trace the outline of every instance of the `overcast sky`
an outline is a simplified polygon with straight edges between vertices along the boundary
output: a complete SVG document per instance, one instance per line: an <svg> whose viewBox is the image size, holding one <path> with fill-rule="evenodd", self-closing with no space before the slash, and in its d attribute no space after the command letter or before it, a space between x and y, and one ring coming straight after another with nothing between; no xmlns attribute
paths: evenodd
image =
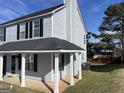
<svg viewBox="0 0 124 93"><path fill-rule="evenodd" d="M47 8L53 6L63 3L63 1L61 0L0 0L0 23L2 23L12 19L14 19L21 16L34 12ZM84 18L88 31L98 33L98 28L101 22L102 22L102 17L103 19L105 9L110 5L115 3L124 2L124 0L78 0L82 14L82 15Z"/></svg>

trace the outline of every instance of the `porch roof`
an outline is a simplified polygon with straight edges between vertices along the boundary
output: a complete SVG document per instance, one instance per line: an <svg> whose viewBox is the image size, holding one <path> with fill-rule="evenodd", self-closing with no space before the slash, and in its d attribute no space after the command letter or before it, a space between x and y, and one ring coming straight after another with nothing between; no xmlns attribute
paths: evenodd
<svg viewBox="0 0 124 93"><path fill-rule="evenodd" d="M41 52L45 51L50 52L50 51L52 52L56 52L54 51L59 52L61 49L61 53L63 51L67 52L65 51L70 51L72 52L77 51L81 51L85 50L76 45L65 40L60 39L53 37L51 38L44 38L36 39L21 41L9 42L4 44L0 46L0 53L15 52L32 52L30 51L34 52L34 51L38 52L43 51Z"/></svg>

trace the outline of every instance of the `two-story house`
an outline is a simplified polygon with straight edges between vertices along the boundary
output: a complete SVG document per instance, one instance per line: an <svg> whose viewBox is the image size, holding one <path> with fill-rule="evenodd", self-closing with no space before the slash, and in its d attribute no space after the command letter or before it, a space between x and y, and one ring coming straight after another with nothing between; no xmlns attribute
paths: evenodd
<svg viewBox="0 0 124 93"><path fill-rule="evenodd" d="M86 34L87 34L83 18L82 18L79 6L77 0L64 0L64 4L58 5L38 12L21 17L4 23L0 24L0 80L3 80L5 76L11 75L16 75L21 77L21 79L20 83L21 87L26 87L26 83L25 79L27 78L34 79L41 81L41 80L47 82L53 82L54 86L54 93L59 93L59 80L65 77L70 77L70 85L74 85L74 75L78 75L80 80L82 77L82 73L81 64L87 62L86 45Z"/></svg>

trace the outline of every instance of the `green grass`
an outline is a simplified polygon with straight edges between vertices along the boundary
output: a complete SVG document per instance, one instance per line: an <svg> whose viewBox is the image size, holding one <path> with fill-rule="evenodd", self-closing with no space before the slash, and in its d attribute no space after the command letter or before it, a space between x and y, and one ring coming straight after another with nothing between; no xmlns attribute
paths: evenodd
<svg viewBox="0 0 124 93"><path fill-rule="evenodd" d="M118 77L118 73L120 72L120 68L122 71L124 68L124 64L118 64L114 65L97 65L91 66L90 71L83 71L82 75L83 79L78 82L75 86L67 88L64 92L65 93L123 93L123 89L122 92L118 92L119 89L120 91L120 87L119 83L120 85L121 80L123 77L122 78ZM27 88L23 88L16 86L14 86L15 93L42 93L44 92L35 91ZM1 82L0 83L0 88L9 88L9 84ZM122 87L124 87L124 86L121 86Z"/></svg>
<svg viewBox="0 0 124 93"><path fill-rule="evenodd" d="M124 68L124 64L118 64L120 65L115 64L117 65L103 65L91 66L91 71L84 71L82 75L83 77L83 79L79 81L76 85L65 90L64 93L118 93L119 85L120 84L116 81L119 80L117 75L119 71L119 69Z"/></svg>
<svg viewBox="0 0 124 93"><path fill-rule="evenodd" d="M45 93L43 92L37 91L26 88L23 88L13 85L14 88L13 89L15 93ZM0 82L0 88L9 88L10 85L6 83Z"/></svg>

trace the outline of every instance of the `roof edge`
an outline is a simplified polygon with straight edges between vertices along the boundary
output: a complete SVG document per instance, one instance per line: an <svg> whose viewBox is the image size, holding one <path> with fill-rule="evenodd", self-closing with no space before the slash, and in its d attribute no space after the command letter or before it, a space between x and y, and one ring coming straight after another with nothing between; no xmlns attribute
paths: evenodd
<svg viewBox="0 0 124 93"><path fill-rule="evenodd" d="M21 50L17 51L0 51L0 54L4 54L8 53L6 54L13 53L83 53L85 51L83 50L65 50L59 49L61 50L43 50L39 51L38 49L38 51L34 50L28 51L19 51Z"/></svg>
<svg viewBox="0 0 124 93"><path fill-rule="evenodd" d="M13 20L15 20L20 18L26 16L37 13L38 12L36 12L22 16L18 18L15 18L15 19L5 22L1 24L0 23L0 27L8 26L11 25L21 22L30 20L36 18L45 16L56 13L56 11L58 11L65 7L65 4L60 4L61 6L47 13L40 14L30 17L21 19L17 21L14 21ZM47 10L45 9L41 11ZM10 21L13 21L13 22L12 22ZM59 5L58 4L58 6L59 6Z"/></svg>

